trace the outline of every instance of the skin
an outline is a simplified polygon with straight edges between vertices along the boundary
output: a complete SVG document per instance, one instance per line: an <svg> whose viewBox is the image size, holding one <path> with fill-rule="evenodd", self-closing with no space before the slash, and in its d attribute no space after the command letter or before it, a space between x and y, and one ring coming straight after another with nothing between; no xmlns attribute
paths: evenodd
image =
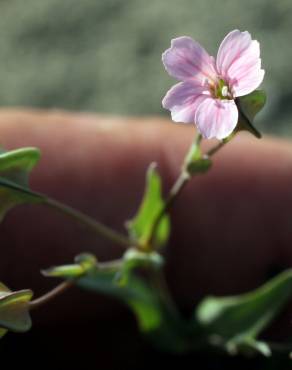
<svg viewBox="0 0 292 370"><path fill-rule="evenodd" d="M214 157L213 166L208 174L196 178L189 183L175 203L171 211L173 229L169 246L166 251L167 259L166 274L173 294L181 309L189 312L196 302L206 294L236 294L258 286L275 272L291 266L292 258L292 142L266 137L259 141L247 133L241 133ZM179 172L184 155L196 132L191 125L178 125L160 117L134 118L71 113L56 111L2 110L0 114L0 136L2 145L9 149L25 146L38 146L42 152L42 159L30 178L32 188L50 195L123 232L123 221L133 216L139 204L144 188L145 171L150 162L156 161L164 182L165 193L169 189ZM94 235L64 216L42 206L24 206L15 209L8 214L1 226L0 279L13 289L32 288L38 297L57 284L57 280L42 277L39 273L40 269L63 263L71 263L75 255L85 251L95 253L100 260L107 260L118 257L123 253L123 248ZM118 315L122 308L118 303L102 296L85 293L74 288L34 314L37 325L50 325L60 320L64 323L82 322L85 314L88 320L99 314L101 319ZM75 310L68 310L68 306L74 305Z"/></svg>

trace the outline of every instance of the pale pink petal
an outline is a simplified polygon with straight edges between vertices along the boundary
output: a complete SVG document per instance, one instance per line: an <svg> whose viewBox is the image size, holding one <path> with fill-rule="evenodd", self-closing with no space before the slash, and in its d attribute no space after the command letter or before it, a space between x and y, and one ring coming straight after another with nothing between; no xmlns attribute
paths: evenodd
<svg viewBox="0 0 292 370"><path fill-rule="evenodd" d="M224 77L228 70L235 60L239 58L250 45L251 41L252 41L251 36L248 31L242 32L238 30L233 30L225 37L221 43L217 54L216 65L218 73L223 77Z"/></svg>
<svg viewBox="0 0 292 370"><path fill-rule="evenodd" d="M247 54L245 62L244 59L240 59L232 65L228 73L228 83L232 91L234 97L244 96L250 93L259 87L263 80L265 72L261 67L261 59L259 58L252 60L252 54L249 59Z"/></svg>
<svg viewBox="0 0 292 370"><path fill-rule="evenodd" d="M234 101L232 100L223 100L208 98L201 103L196 111L195 122L197 126L199 131L203 137L207 139L216 138L220 140L225 138L229 136L233 131L237 124L238 120L238 110Z"/></svg>
<svg viewBox="0 0 292 370"><path fill-rule="evenodd" d="M166 109L171 111L172 120L176 122L190 123L194 123L196 110L203 100L210 96L209 91L206 90L206 88L200 85L195 81L188 80L175 85L169 90L165 96L162 101L162 106Z"/></svg>
<svg viewBox="0 0 292 370"><path fill-rule="evenodd" d="M264 72L261 68L260 49L259 44L256 40L252 40L250 35L247 31L243 32L236 30L234 30L225 37L219 48L216 65L219 74L228 84L232 92L234 97L246 95L256 89L261 83L264 76Z"/></svg>
<svg viewBox="0 0 292 370"><path fill-rule="evenodd" d="M184 36L171 40L171 48L167 49L162 55L162 60L166 69L171 76L179 80L185 80L190 78L194 78L201 83L204 84L206 80L211 81L216 81L216 74L214 58L210 56L202 46L191 38Z"/></svg>

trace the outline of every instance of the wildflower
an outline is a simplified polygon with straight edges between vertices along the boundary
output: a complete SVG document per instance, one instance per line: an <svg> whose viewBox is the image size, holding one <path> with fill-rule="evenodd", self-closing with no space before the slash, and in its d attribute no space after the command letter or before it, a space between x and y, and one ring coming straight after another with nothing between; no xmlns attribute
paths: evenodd
<svg viewBox="0 0 292 370"><path fill-rule="evenodd" d="M260 85L264 76L264 71L261 67L260 51L259 42L251 39L251 35L246 31L233 30L224 39L219 48L216 61L214 57L210 56L202 46L191 38L184 36L172 40L170 48L163 53L162 60L167 72L173 77L181 81L168 91L162 102L163 107L171 111L172 118L174 122L194 123L204 138L212 138L223 139L230 135L238 123L238 109L235 102L236 98L250 93Z"/></svg>

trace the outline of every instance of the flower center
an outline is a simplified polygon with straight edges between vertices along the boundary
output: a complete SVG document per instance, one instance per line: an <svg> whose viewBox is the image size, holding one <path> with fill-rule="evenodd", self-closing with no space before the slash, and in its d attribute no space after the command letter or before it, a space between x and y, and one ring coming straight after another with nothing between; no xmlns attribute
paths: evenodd
<svg viewBox="0 0 292 370"><path fill-rule="evenodd" d="M217 99L226 100L226 99L230 100L233 99L232 95L229 89L228 85L223 79L219 79L217 83L213 85L210 86L210 90L213 97Z"/></svg>

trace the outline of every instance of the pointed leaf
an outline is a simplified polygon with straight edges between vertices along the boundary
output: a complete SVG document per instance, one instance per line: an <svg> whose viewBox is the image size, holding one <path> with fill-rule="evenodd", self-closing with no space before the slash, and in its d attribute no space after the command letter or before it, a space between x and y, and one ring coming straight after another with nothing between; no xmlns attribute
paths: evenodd
<svg viewBox="0 0 292 370"><path fill-rule="evenodd" d="M239 347L242 345L247 345L255 347L262 352L268 353L268 349L256 341L257 337L270 323L292 296L292 270L287 270L252 292L236 296L224 297L208 297L201 302L196 311L196 320L201 324L206 336L210 338L215 337L217 341L224 343L230 347L234 346Z"/></svg>
<svg viewBox="0 0 292 370"><path fill-rule="evenodd" d="M25 203L32 203L39 202L43 199L41 196L32 192L28 187L29 173L39 160L39 150L35 148L22 148L17 150L7 151L1 151L0 156L0 220L4 217L5 213L12 208L17 205Z"/></svg>
<svg viewBox="0 0 292 370"><path fill-rule="evenodd" d="M165 204L161 193L161 182L160 177L156 170L156 166L153 164L148 168L146 180L146 187L142 202L136 216L126 224L131 238L136 241L141 245L147 245L151 237L152 229L156 219ZM168 240L170 229L170 221L168 216L163 216L156 230L156 234L153 239L156 245L159 246L164 245Z"/></svg>

